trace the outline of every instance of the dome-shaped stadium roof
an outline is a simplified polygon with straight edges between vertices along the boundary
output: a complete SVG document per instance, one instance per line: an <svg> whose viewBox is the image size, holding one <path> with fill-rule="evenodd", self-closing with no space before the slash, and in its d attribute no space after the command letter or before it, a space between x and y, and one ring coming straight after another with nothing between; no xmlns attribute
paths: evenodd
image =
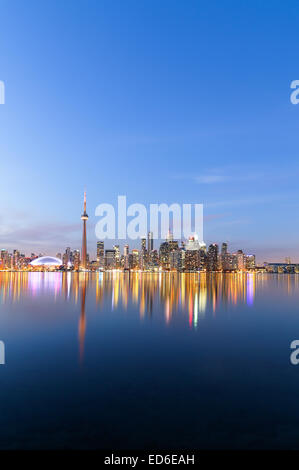
<svg viewBox="0 0 299 470"><path fill-rule="evenodd" d="M43 256L33 260L30 264L33 266L41 266L45 265L50 266L58 266L62 265L62 260L59 259L59 258L47 256Z"/></svg>

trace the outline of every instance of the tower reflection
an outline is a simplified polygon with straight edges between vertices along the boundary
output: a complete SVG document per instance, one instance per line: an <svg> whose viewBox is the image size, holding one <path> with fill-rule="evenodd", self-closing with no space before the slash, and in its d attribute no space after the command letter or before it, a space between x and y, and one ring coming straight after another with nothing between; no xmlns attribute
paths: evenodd
<svg viewBox="0 0 299 470"><path fill-rule="evenodd" d="M84 351L85 336L86 330L86 317L85 308L86 300L87 284L86 273L82 273L82 275L83 279L80 279L80 287L81 305L81 309L80 313L78 330L79 340L79 355L80 363L83 363ZM81 273L79 276L81 277Z"/></svg>

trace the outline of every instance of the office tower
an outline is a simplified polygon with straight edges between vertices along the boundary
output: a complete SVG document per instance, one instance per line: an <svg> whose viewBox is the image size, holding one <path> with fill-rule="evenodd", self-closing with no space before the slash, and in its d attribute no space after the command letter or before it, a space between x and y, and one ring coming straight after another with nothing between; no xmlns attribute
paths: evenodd
<svg viewBox="0 0 299 470"><path fill-rule="evenodd" d="M170 252L177 251L179 249L178 242L179 241L172 240L168 242L169 244L169 248Z"/></svg>
<svg viewBox="0 0 299 470"><path fill-rule="evenodd" d="M228 247L227 243L224 242L223 244L222 242L221 255L226 255L228 252Z"/></svg>
<svg viewBox="0 0 299 470"><path fill-rule="evenodd" d="M169 255L169 266L171 270L178 270L179 268L180 254L180 250L178 249L176 250L170 250Z"/></svg>
<svg viewBox="0 0 299 470"><path fill-rule="evenodd" d="M67 251L67 249L63 255L62 260L64 266L67 267L69 262L69 257Z"/></svg>
<svg viewBox="0 0 299 470"><path fill-rule="evenodd" d="M80 263L80 251L77 249L73 251L73 261L74 269L77 270L79 269Z"/></svg>
<svg viewBox="0 0 299 470"><path fill-rule="evenodd" d="M255 255L247 255L246 258L246 269L254 269L256 265ZM291 263L286 263L289 264Z"/></svg>
<svg viewBox="0 0 299 470"><path fill-rule="evenodd" d="M206 246L203 242L199 242L197 234L189 237L188 241L184 245L184 253L183 257L184 263L184 267L185 271L189 272L193 272L205 269L205 254ZM180 270L182 270L182 264L180 261ZM181 256L182 259L182 253Z"/></svg>
<svg viewBox="0 0 299 470"><path fill-rule="evenodd" d="M62 256L60 252L59 251L56 255L56 259L57 258L61 260Z"/></svg>
<svg viewBox="0 0 299 470"><path fill-rule="evenodd" d="M125 245L124 248L124 269L127 270L129 269L129 245Z"/></svg>
<svg viewBox="0 0 299 470"><path fill-rule="evenodd" d="M205 271L207 268L207 256L206 252L204 248L201 248L199 251L199 270L201 271Z"/></svg>
<svg viewBox="0 0 299 470"><path fill-rule="evenodd" d="M185 255L186 253L184 248L180 248L179 251L178 269L179 272L184 272L185 270Z"/></svg>
<svg viewBox="0 0 299 470"><path fill-rule="evenodd" d="M141 245L140 262L140 268L143 269L141 270L146 269L147 261L147 257L146 242L146 238L144 237L145 238L141 238Z"/></svg>
<svg viewBox="0 0 299 470"><path fill-rule="evenodd" d="M164 269L168 270L170 266L169 261L169 255L170 251L169 249L169 245L168 241L166 241L160 244L159 254L160 266Z"/></svg>
<svg viewBox="0 0 299 470"><path fill-rule="evenodd" d="M1 252L1 267L3 268L7 268L8 266L8 260L9 256L8 255L8 251L4 249L2 249Z"/></svg>
<svg viewBox="0 0 299 470"><path fill-rule="evenodd" d="M83 225L82 244L81 265L82 269L87 269L87 246L86 227L86 223L88 219L88 215L86 211L86 190L84 193L84 208L83 213L81 217L82 222L83 220Z"/></svg>
<svg viewBox="0 0 299 470"><path fill-rule="evenodd" d="M200 250L200 249L205 251L206 250L206 246L204 242L200 242L198 239L198 237L195 233L195 235L189 237L188 241L185 243L182 242L182 248L184 248L186 250Z"/></svg>
<svg viewBox="0 0 299 470"><path fill-rule="evenodd" d="M210 271L217 271L218 269L218 245L214 243L214 244L209 245L209 248L207 254L207 270Z"/></svg>
<svg viewBox="0 0 299 470"><path fill-rule="evenodd" d="M222 242L221 253L219 257L219 268L224 271L229 270L228 257L229 259L228 252L228 247L227 243L224 242L223 244Z"/></svg>
<svg viewBox="0 0 299 470"><path fill-rule="evenodd" d="M158 269L159 267L159 258L158 251L156 250L152 250L150 254L149 261L149 269L153 271Z"/></svg>
<svg viewBox="0 0 299 470"><path fill-rule="evenodd" d="M246 259L245 255L242 250L238 250L237 253L237 266L238 270L245 270L246 266Z"/></svg>
<svg viewBox="0 0 299 470"><path fill-rule="evenodd" d="M236 253L232 253L230 257L231 257L231 262L230 260L231 265L231 269L233 270L237 270L238 268L238 257Z"/></svg>
<svg viewBox="0 0 299 470"><path fill-rule="evenodd" d="M20 255L19 251L15 249L13 252L13 265L14 269L17 269L19 264L19 259Z"/></svg>
<svg viewBox="0 0 299 470"><path fill-rule="evenodd" d="M148 254L150 254L150 253L153 249L153 232L148 232Z"/></svg>
<svg viewBox="0 0 299 470"><path fill-rule="evenodd" d="M188 272L194 272L199 270L199 250L186 250L185 253L185 271Z"/></svg>
<svg viewBox="0 0 299 470"><path fill-rule="evenodd" d="M114 248L113 246L115 253L115 266L116 268L120 268L120 260L121 262L120 257L121 259L120 254L120 249L119 245L114 245Z"/></svg>
<svg viewBox="0 0 299 470"><path fill-rule="evenodd" d="M133 249L132 252L132 268L134 269L138 269L139 265L139 250L135 249Z"/></svg>
<svg viewBox="0 0 299 470"><path fill-rule="evenodd" d="M99 269L103 269L105 264L104 249L104 241L98 241L97 244L97 264Z"/></svg>
<svg viewBox="0 0 299 470"><path fill-rule="evenodd" d="M68 247L67 246L66 251L67 263L71 263L72 261L72 255L70 247Z"/></svg>
<svg viewBox="0 0 299 470"><path fill-rule="evenodd" d="M109 249L105 250L105 265L106 269L111 269L115 268L115 250L113 249Z"/></svg>

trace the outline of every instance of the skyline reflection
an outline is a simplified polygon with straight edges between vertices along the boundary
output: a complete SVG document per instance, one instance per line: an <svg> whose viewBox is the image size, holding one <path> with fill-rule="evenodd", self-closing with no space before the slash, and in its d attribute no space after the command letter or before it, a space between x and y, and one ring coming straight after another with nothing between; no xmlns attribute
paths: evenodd
<svg viewBox="0 0 299 470"><path fill-rule="evenodd" d="M25 296L33 298L45 295L55 298L61 297L73 301L77 304L81 297L81 310L85 310L85 305L88 285L95 293L95 302L98 309L106 303L111 305L111 312L120 306L127 311L129 304L137 306L141 317L153 314L155 302L159 301L164 307L165 320L168 324L174 311L183 310L188 311L189 324L193 318L195 324L205 313L208 307L215 313L219 305L236 305L242 303L249 305L254 304L257 276L253 273L225 274L189 273L191 274L165 273L154 274L148 273L123 273L119 272L95 273L61 273L57 272L49 273L45 272L25 273L20 272L14 273L0 273L0 301L2 305L8 302L18 302ZM288 283L288 290L292 287Z"/></svg>
<svg viewBox="0 0 299 470"><path fill-rule="evenodd" d="M266 286L269 276L288 294L299 285L299 276L293 275L280 276L271 274L267 275L260 275L253 273L223 274L193 273L161 273L157 274L145 273L126 273L114 271L103 273L74 273L44 272L26 273L22 272L14 273L0 273L0 304L23 302L27 297L30 302L40 302L45 295L50 302L67 302L74 305L73 310L78 316L79 361L83 362L85 337L88 326L88 311L103 311L112 313L117 310L137 312L141 321L148 317L161 318L166 325L170 325L175 319L183 322L189 328L196 330L207 314L212 317L216 316L218 310L243 305L250 308L254 305L257 289L261 290Z"/></svg>

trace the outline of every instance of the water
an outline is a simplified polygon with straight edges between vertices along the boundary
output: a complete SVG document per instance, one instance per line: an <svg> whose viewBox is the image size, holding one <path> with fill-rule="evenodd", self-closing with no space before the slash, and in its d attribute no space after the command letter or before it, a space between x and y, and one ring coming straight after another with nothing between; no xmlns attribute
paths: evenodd
<svg viewBox="0 0 299 470"><path fill-rule="evenodd" d="M157 448L196 448L200 449L229 448L299 448L299 368L290 364L290 341L299 338L299 275L245 274L206 275L190 274L154 274L0 273L0 340L5 342L6 364L0 367L0 448Z"/></svg>

